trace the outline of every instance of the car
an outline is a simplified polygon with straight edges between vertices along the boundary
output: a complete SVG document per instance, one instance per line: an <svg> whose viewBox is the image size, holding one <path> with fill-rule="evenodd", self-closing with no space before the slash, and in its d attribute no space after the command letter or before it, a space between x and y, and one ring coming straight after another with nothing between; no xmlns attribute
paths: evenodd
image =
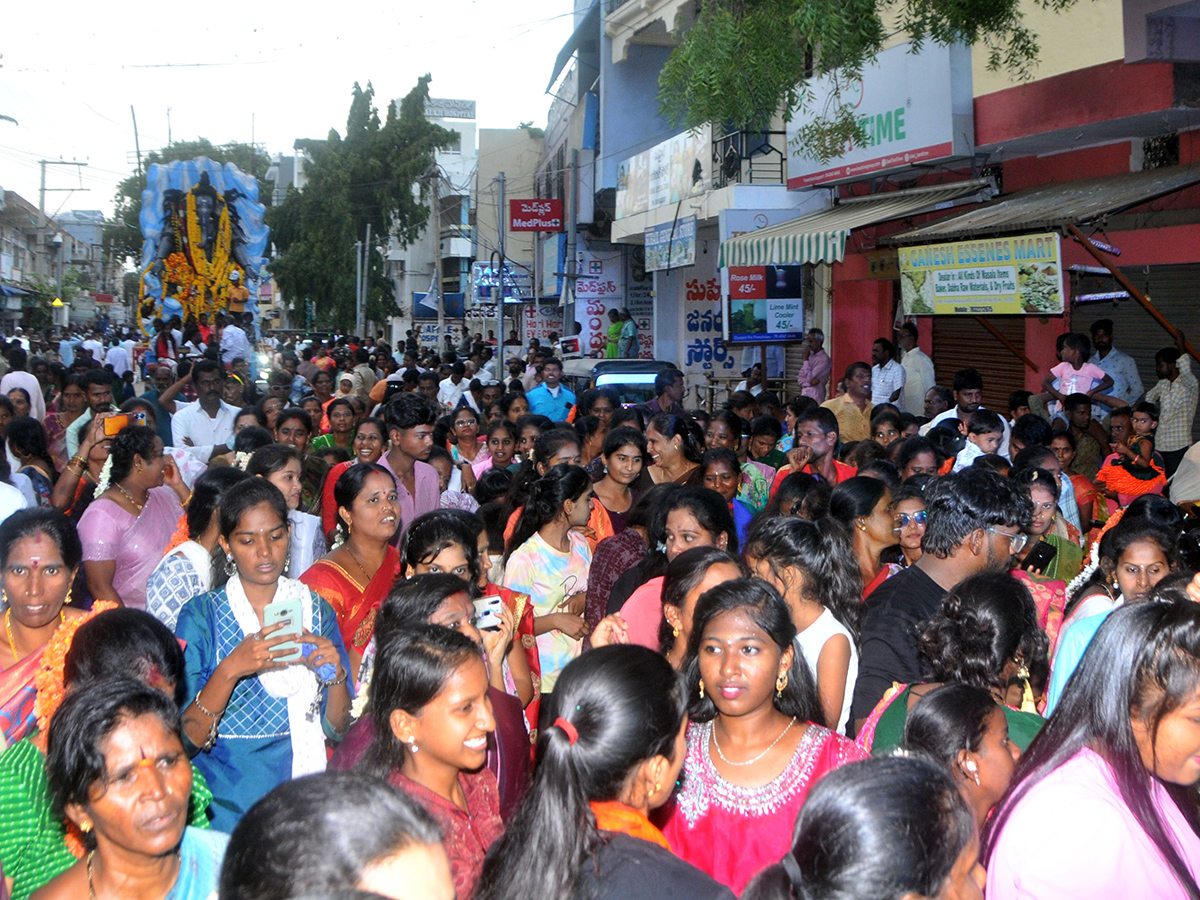
<svg viewBox="0 0 1200 900"><path fill-rule="evenodd" d="M594 387L603 387L615 392L622 406L637 406L648 402L655 397L654 380L660 372L679 369L676 364L668 361L632 359L606 359L574 358L563 361L563 382L578 396L584 390Z"/></svg>

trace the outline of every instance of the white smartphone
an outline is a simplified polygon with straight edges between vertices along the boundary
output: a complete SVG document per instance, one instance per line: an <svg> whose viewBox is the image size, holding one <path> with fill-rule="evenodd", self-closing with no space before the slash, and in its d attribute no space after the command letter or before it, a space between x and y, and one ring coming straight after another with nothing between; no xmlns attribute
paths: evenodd
<svg viewBox="0 0 1200 900"><path fill-rule="evenodd" d="M501 610L503 603L502 598L498 595L480 597L474 601L476 616L476 625L480 630L500 628L502 622Z"/></svg>

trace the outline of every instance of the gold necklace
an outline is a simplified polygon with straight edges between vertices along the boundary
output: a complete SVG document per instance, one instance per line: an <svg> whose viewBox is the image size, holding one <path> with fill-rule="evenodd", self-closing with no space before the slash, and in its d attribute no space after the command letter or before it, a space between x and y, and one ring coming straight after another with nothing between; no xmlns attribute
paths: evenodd
<svg viewBox="0 0 1200 900"><path fill-rule="evenodd" d="M720 759L728 765L739 767L748 766L758 762L766 756L782 739L791 729L795 724L797 719L794 715L788 724L774 741L763 751L752 759L744 762L733 762L724 755L718 743L714 723L711 729L711 739Z"/></svg>
<svg viewBox="0 0 1200 900"><path fill-rule="evenodd" d="M19 660L11 627L11 608L6 610L4 618L6 634L14 665L15 666ZM60 624L65 623L65 612L60 609Z"/></svg>
<svg viewBox="0 0 1200 900"><path fill-rule="evenodd" d="M143 510L145 503L139 504L133 497L120 483L113 484L137 510L139 513Z"/></svg>
<svg viewBox="0 0 1200 900"><path fill-rule="evenodd" d="M372 579L372 576L370 576L357 557L350 545L347 542L346 547L349 554L366 579L369 585Z"/></svg>

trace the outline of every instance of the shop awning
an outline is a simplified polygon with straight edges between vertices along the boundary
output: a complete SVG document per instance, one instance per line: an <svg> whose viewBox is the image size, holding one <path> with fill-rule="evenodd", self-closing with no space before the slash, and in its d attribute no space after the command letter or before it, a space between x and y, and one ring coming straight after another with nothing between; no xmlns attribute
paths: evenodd
<svg viewBox="0 0 1200 900"><path fill-rule="evenodd" d="M0 296L28 296L29 292L9 285L0 283Z"/></svg>
<svg viewBox="0 0 1200 900"><path fill-rule="evenodd" d="M1094 178L1025 190L961 214L947 217L916 228L888 236L887 243L937 243L967 238L1027 231L1058 229L1071 225L1089 223L1140 205L1200 182L1200 167L1168 167L1105 177Z"/></svg>
<svg viewBox="0 0 1200 900"><path fill-rule="evenodd" d="M551 77L547 87L548 93L571 58L580 47L590 41L598 43L599 39L600 17L600 5L599 0L593 0L592 4L578 26L563 46L556 58Z"/></svg>
<svg viewBox="0 0 1200 900"><path fill-rule="evenodd" d="M831 208L723 241L720 248L719 266L793 265L840 262L844 257L846 239L852 229L934 210L957 201L979 202L988 199L994 191L990 179L977 179L948 185L939 185L840 200Z"/></svg>

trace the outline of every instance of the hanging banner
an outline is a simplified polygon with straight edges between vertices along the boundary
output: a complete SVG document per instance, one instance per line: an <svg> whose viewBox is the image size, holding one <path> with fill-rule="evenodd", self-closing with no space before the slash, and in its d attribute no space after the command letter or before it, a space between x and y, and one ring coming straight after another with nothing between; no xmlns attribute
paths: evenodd
<svg viewBox="0 0 1200 900"><path fill-rule="evenodd" d="M652 274L646 271L643 247L631 246L627 255L625 308L629 311L638 330L638 357L644 359L654 359L654 298Z"/></svg>
<svg viewBox="0 0 1200 900"><path fill-rule="evenodd" d="M582 326L580 353L585 356L603 356L607 345L607 330L610 324L608 309L622 307L624 295L624 259L621 249L609 251L593 251L585 246L578 249L576 270L579 275L575 284L576 319Z"/></svg>
<svg viewBox="0 0 1200 900"><path fill-rule="evenodd" d="M955 314L965 315L1002 314L1055 315L1064 313L1064 300L1060 240L1056 233L1041 234L900 248L898 253L904 315Z"/></svg>
<svg viewBox="0 0 1200 900"><path fill-rule="evenodd" d="M697 220L695 216L688 216L672 222L646 229L644 233L645 267L647 271L658 271L694 265L696 254L696 230Z"/></svg>
<svg viewBox="0 0 1200 900"><path fill-rule="evenodd" d="M615 218L620 219L701 195L711 190L712 138L711 125L705 124L695 131L678 134L643 152L622 161L618 168Z"/></svg>
<svg viewBox="0 0 1200 900"><path fill-rule="evenodd" d="M728 300L729 331L731 342L754 342L800 340L805 336L802 291L803 266L768 266L763 267L732 267L728 269L729 293Z"/></svg>

